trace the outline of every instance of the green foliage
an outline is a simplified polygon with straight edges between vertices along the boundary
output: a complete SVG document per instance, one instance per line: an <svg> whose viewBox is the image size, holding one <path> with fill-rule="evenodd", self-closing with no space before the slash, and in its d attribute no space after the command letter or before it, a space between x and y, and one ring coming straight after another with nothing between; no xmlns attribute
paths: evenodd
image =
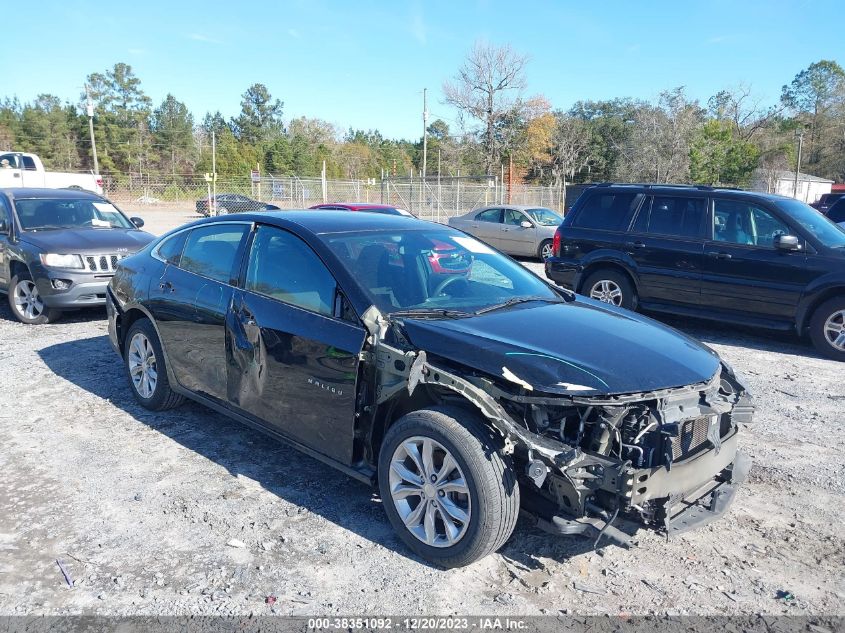
<svg viewBox="0 0 845 633"><path fill-rule="evenodd" d="M717 120L710 120L700 127L690 145L690 177L693 183L713 185L733 185L740 186L747 185L760 157L760 151L753 143L736 138L729 122Z"/></svg>

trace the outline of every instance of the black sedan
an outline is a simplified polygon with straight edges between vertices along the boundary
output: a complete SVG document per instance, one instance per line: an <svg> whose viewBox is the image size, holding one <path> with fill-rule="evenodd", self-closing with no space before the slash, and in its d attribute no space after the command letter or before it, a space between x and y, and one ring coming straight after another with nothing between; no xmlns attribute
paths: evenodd
<svg viewBox="0 0 845 633"><path fill-rule="evenodd" d="M750 398L729 367L701 344L645 317L556 288L478 240L452 228L408 218L361 213L294 211L282 213L246 214L202 220L165 235L138 254L122 261L108 292L109 338L122 357L132 392L141 405L154 411L175 407L185 396L285 441L362 481L378 485L388 518L404 542L421 557L445 567L465 565L499 548L512 534L521 504L551 533L586 535L627 546L630 536L615 523L624 516L673 535L724 515L750 464L737 450L739 424L751 420ZM433 270L431 254L446 247L465 253L465 264L455 275Z"/></svg>
<svg viewBox="0 0 845 633"><path fill-rule="evenodd" d="M223 215L233 213L257 211L268 211L279 210L278 206L252 199L246 196L240 194L226 193L222 193L216 195L216 215ZM215 210L215 198L211 198L204 198L196 201L195 208L197 213L207 217Z"/></svg>

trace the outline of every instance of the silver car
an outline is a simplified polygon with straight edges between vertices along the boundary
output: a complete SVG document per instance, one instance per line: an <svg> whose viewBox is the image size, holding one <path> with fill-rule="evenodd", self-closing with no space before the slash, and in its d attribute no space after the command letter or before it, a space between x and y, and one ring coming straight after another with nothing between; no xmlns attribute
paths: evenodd
<svg viewBox="0 0 845 633"><path fill-rule="evenodd" d="M554 233L563 220L556 212L547 208L518 205L495 205L476 209L465 215L450 218L447 224L466 232L494 247L511 255L538 257L543 260L551 256Z"/></svg>

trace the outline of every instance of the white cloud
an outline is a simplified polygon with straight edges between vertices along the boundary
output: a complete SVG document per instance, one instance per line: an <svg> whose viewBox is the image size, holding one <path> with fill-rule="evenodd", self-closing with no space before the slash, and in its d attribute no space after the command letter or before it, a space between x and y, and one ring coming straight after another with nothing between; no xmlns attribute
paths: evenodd
<svg viewBox="0 0 845 633"><path fill-rule="evenodd" d="M427 41L427 32L421 10L417 6L411 18L411 23L409 28L412 35L421 45L425 45Z"/></svg>
<svg viewBox="0 0 845 633"><path fill-rule="evenodd" d="M209 36L203 34L197 33L192 33L188 35L189 39L196 41L215 44L223 43L221 41Z"/></svg>

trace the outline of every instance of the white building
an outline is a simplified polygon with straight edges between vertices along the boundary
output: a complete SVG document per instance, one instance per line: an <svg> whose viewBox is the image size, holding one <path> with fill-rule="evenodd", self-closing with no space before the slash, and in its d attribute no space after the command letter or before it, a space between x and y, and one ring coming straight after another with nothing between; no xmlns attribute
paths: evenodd
<svg viewBox="0 0 845 633"><path fill-rule="evenodd" d="M756 190L792 197L807 203L812 203L819 199L822 194L831 192L833 181L804 173L799 173L797 192L795 190L795 172L783 170L757 169L754 173L752 188Z"/></svg>

